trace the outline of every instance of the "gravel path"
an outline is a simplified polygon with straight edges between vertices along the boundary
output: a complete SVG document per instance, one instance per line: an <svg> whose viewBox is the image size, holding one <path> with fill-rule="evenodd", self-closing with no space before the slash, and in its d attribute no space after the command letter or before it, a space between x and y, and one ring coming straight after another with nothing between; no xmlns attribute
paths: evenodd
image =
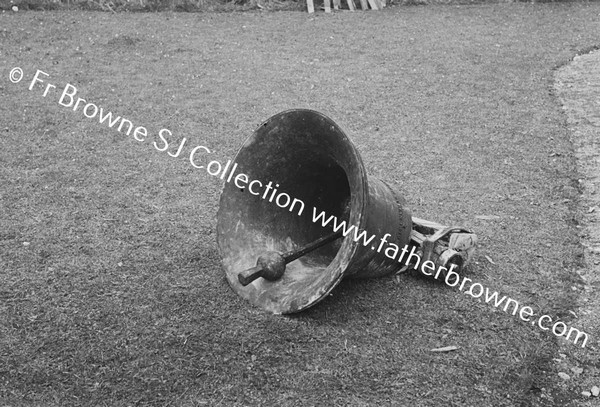
<svg viewBox="0 0 600 407"><path fill-rule="evenodd" d="M571 140L575 150L582 193L580 204L581 237L585 250L585 267L578 271L585 285L579 303L578 321L577 325L592 335L589 347L573 351L574 347L563 344L563 352L557 360L559 370L572 376L565 384L582 395L583 400L580 405L585 406L599 405L598 397L590 396L593 386L600 386L600 350L597 345L600 334L600 149L600 50L575 57L573 61L557 70L555 78L555 88L562 102L567 119Z"/></svg>

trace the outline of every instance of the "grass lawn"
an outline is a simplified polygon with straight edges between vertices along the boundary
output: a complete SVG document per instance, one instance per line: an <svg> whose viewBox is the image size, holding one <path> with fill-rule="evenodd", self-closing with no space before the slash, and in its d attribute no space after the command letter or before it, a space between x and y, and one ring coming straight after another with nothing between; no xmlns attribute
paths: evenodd
<svg viewBox="0 0 600 407"><path fill-rule="evenodd" d="M0 15L0 405L21 406L210 406L229 405L567 406L580 396L577 386L562 385L554 365L560 338L447 286L414 276L342 282L327 299L306 312L290 316L272 316L244 302L227 286L217 250L215 229L220 180L192 167L188 159L192 146L208 146L211 158L225 163L260 122L285 109L305 107L321 111L345 129L359 149L369 173L403 190L415 217L473 228L481 242L469 278L593 335L587 347L598 350L599 327L579 326L570 311L576 311L581 282L575 271L582 260L574 208L578 199L577 175L565 117L552 90L553 70L579 53L600 44L600 3L395 7L379 12L304 13L300 12L197 14L176 13L20 12ZM77 88L78 96L148 129L148 137L142 142L57 103L67 82ZM152 144L163 127L173 131L171 149L160 153ZM27 87L37 69L49 74L40 78L56 87L43 98L44 86ZM9 82L11 68L22 67L25 79L16 84ZM168 155L184 137L188 141L178 159ZM430 348L459 345L454 353L431 353ZM481 220L477 215L497 215L498 220Z"/></svg>

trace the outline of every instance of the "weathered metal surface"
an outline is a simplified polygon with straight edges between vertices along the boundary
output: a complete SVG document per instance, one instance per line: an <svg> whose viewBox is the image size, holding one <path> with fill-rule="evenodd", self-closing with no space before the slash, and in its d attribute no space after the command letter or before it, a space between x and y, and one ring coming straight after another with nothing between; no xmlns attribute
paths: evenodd
<svg viewBox="0 0 600 407"><path fill-rule="evenodd" d="M217 238L228 282L238 294L252 303L274 313L293 313L308 308L324 298L344 277L359 278L379 277L418 264L388 255L387 246L395 255L401 247L417 254L418 263L433 262L444 277L450 267L457 273L471 260L477 237L469 230L459 227L447 227L434 222L412 217L400 195L385 183L367 175L359 154L342 130L330 119L315 111L299 109L279 113L265 122L248 138L235 157L237 172L244 174L245 181L226 182L221 195L218 215ZM314 216L324 211L326 220L331 216L357 228L343 237L334 232L331 221L325 228ZM269 185L262 197L251 185ZM366 234L364 240L359 237L363 230Z"/></svg>
<svg viewBox="0 0 600 407"><path fill-rule="evenodd" d="M244 173L252 180L260 180L262 184L273 183L278 189L303 202L306 208L301 214L288 210L231 183L226 183L221 194L218 216L217 233L218 244L228 282L238 294L252 303L274 313L292 313L308 308L322 299L346 276L363 278L379 276L397 271L400 263L356 241L349 235L289 263L283 276L275 281L259 278L245 286L240 283L238 273L252 267L260 256L269 251L283 253L293 251L328 234L332 231L313 221L313 208L326 213L377 236L391 235L388 241L402 247L409 243L412 227L410 214L404 207L402 198L383 182L368 177L361 159L356 149L341 129L330 119L315 111L299 109L280 113L267 120L248 138L235 157L239 173Z"/></svg>

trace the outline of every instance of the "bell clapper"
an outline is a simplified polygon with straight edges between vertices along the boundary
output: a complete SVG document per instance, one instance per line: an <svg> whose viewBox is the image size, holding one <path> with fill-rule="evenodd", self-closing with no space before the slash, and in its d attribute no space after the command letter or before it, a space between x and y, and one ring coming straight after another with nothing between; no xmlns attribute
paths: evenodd
<svg viewBox="0 0 600 407"><path fill-rule="evenodd" d="M285 271L287 264L343 236L341 231L320 238L304 246L299 249L282 254L272 251L267 252L261 255L257 260L256 266L238 273L238 280L242 286L246 286L255 280L261 277L269 281L275 281L281 278Z"/></svg>
<svg viewBox="0 0 600 407"><path fill-rule="evenodd" d="M454 268L456 272L460 273L465 265L471 260L473 250L476 243L476 236L466 229L455 227L449 228L433 222L413 217L414 228L411 234L411 244L418 248L417 254L423 261L432 260L436 264L443 267L447 270ZM261 277L269 281L276 281L282 277L286 269L287 264L343 236L341 231L323 237L296 250L282 254L274 251L268 251L259 256L255 267L243 271L238 274L238 280L242 286L246 286L255 280ZM406 265L395 274L398 274L407 270L410 265Z"/></svg>

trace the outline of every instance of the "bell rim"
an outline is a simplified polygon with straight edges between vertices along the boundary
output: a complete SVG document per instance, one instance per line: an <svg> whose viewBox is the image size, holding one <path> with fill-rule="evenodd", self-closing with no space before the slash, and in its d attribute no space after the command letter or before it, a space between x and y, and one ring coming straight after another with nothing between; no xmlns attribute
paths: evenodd
<svg viewBox="0 0 600 407"><path fill-rule="evenodd" d="M330 276L326 284L317 288L311 296L304 293L303 297L308 297L302 304L294 303L293 307L280 308L276 307L265 307L263 303L253 301L247 294L247 288L242 286L232 275L229 271L225 261L226 257L221 243L222 235L221 220L223 216L223 200L227 199L226 195L227 183L225 182L222 187L219 197L219 207L217 211L217 241L218 251L221 258L221 266L225 273L226 278L231 288L239 295L255 305L275 314L290 314L303 311L313 306L327 297L346 275L350 261L359 249L360 243L354 240L350 234L344 237L341 246L334 257L326 267L327 272ZM349 147L352 154L352 163L358 173L355 177L359 183L353 188L350 184L350 199L351 205L349 225L356 224L360 231L366 225L367 221L364 210L368 203L369 195L368 176L362 159L355 145L341 128L328 116L320 112L310 109L297 108L285 110L270 117L261 123L244 141L231 161L233 166L242 152L256 141L255 138L262 127L291 115L300 115L318 119L330 127L340 142ZM343 163L337 163L345 170ZM352 222L353 214L356 219Z"/></svg>

